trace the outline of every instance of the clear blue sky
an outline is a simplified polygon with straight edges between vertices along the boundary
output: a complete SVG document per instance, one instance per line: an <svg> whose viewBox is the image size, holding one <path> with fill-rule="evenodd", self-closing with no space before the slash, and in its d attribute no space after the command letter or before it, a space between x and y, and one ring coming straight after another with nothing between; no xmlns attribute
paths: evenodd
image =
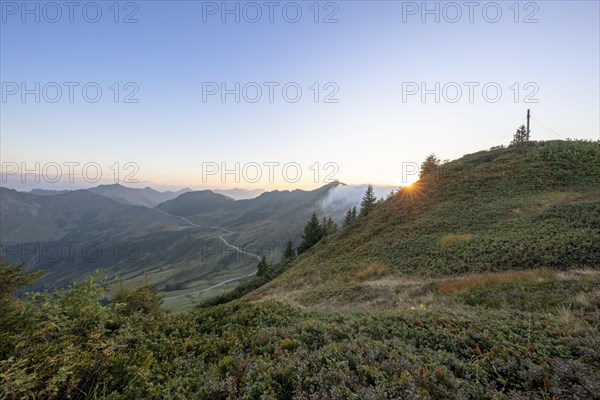
<svg viewBox="0 0 600 400"><path fill-rule="evenodd" d="M239 2L240 23L230 14L221 22L222 2L178 1L120 2L119 23L115 23L114 1L100 1L102 15L95 24L85 21L82 8L89 2L78 3L71 23L67 7L58 18L55 10L41 2L38 23L35 14L22 14L22 2L2 2L0 66L3 95L1 106L1 162L33 163L98 162L106 170L113 163L135 162L140 167L137 178L158 183L193 187L310 188L322 185L325 162L340 166L334 178L350 183L396 184L401 180L402 162L418 162L433 151L443 160L509 142L517 126L525 122L526 108L532 108L532 139L547 140L563 137L599 139L600 10L598 1L555 1L519 2L518 24L513 1L499 2L503 15L494 23L496 9L486 1L473 10L473 22L469 21L469 9L460 1L462 17L452 24L457 12L440 1L440 23L430 14L421 22L421 2L367 1L319 2L319 23L315 23L314 1L298 2L303 16L294 24L295 5L279 2L269 23L269 9L262 0L257 2L263 15L255 24L245 20L254 18L256 9ZM275 182L234 182L232 176L202 182L202 162L261 164L273 161L284 163L295 162L302 166L303 179L293 184L281 179L281 171L275 168ZM262 85L262 97L257 103L235 102L232 94L222 103L218 94L203 101L203 82L225 82L229 88L255 81ZM447 101L456 95L452 87L437 104L432 94L422 102L419 94L402 99L406 82L425 83L429 88L457 81L462 87L462 97L456 104ZM32 88L52 82L77 82L73 103L69 102L67 86L62 86L62 98L54 104L46 100L55 97L52 85L36 104L34 95L11 94L13 82ZM96 82L104 92L97 103L86 102L80 91L86 82ZM287 102L280 91L287 82L296 82L304 92L297 103ZM482 86L493 82L503 90L500 100L494 104L483 97ZM123 97L133 89L121 87L129 81L139 86L138 103L123 103ZM472 103L463 82L478 82ZM278 82L272 104L264 82ZM320 182L314 182L310 165L320 162ZM323 98L337 87L336 103L325 103ZM120 82L119 103L114 103L112 83ZM313 82L320 83L319 103L313 102ZM535 90L537 103L524 103L526 95ZM87 19L95 19L95 9L87 5ZM138 23L122 23L131 12ZM519 98L515 104L515 81L520 85ZM331 13L338 23L322 22ZM539 20L535 23L523 23L526 18ZM32 10L37 2L27 1ZM432 10L437 2L427 2Z"/></svg>

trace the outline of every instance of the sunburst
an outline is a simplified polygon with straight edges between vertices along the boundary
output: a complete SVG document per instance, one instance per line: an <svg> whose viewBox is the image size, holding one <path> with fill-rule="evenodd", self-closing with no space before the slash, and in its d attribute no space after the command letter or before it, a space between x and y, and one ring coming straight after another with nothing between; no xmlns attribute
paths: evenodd
<svg viewBox="0 0 600 400"><path fill-rule="evenodd" d="M416 181L408 185L401 186L400 190L399 191L399 195L402 197L413 198L421 196L423 192L423 185L421 181Z"/></svg>

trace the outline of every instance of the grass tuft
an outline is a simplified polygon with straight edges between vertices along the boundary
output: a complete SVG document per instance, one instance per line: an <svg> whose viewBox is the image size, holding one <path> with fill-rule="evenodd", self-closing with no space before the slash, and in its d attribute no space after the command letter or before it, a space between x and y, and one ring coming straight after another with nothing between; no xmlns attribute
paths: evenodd
<svg viewBox="0 0 600 400"><path fill-rule="evenodd" d="M555 272L548 269L538 269L527 271L511 271L496 273L489 273L459 278L445 280L437 284L435 291L437 293L447 295L460 291L493 284L529 281L536 281L554 278Z"/></svg>

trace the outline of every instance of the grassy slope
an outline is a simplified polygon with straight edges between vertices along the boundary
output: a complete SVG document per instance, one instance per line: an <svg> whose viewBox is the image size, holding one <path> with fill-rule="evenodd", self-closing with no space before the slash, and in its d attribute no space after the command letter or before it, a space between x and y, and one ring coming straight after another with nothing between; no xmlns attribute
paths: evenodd
<svg viewBox="0 0 600 400"><path fill-rule="evenodd" d="M37 290L52 289L82 280L95 270L112 277L119 277L127 288L148 279L166 298L164 308L180 311L193 306L194 302L219 294L224 289L234 287L244 280L236 280L223 287L204 292L199 291L227 280L245 276L255 271L257 262L254 257L242 254L225 245L219 238L224 231L193 227L179 218L167 216L148 208L123 204L104 195L120 192L140 196L141 190L110 185L98 187L104 196L85 189L52 196L40 196L0 188L0 242L3 254L14 263L26 263L31 270L43 269L46 274L31 288ZM236 232L226 236L227 241L250 253L264 255L272 262L278 259L288 237L298 242L305 221L335 184L331 184L312 191L290 191L266 193L256 199L235 201L225 196L208 191L190 192L157 207L169 213L188 217L197 224L223 226ZM38 249L28 253L26 249Z"/></svg>
<svg viewBox="0 0 600 400"><path fill-rule="evenodd" d="M125 286L133 286L147 279L167 296L175 296L209 287L225 280L251 273L255 270L256 260L239 256L238 251L227 251L219 237L220 232L190 227L178 218L167 216L145 207L123 205L113 200L85 190L74 191L59 195L43 197L2 188L1 203L2 228L0 234L2 253L16 263L25 262L31 270L43 269L45 273L30 289L51 289L82 280L97 269L108 276L121 278ZM165 302L165 307L174 308L184 305L190 307L194 298L185 298Z"/></svg>
<svg viewBox="0 0 600 400"><path fill-rule="evenodd" d="M600 147L598 143L555 141L525 144L475 153L441 166L437 173L400 192L382 204L369 216L317 246L297 262L289 271L247 297L251 300L273 298L301 305L329 307L333 304L349 304L352 308L361 302L390 307L405 298L407 288L415 289L447 277L469 273L530 269L544 267L563 269L587 267L598 269L600 265Z"/></svg>
<svg viewBox="0 0 600 400"><path fill-rule="evenodd" d="M441 178L421 185L421 192L403 193L381 205L373 215L304 255L289 271L247 298L254 299L276 298L310 307L299 308L273 301L237 302L174 314L120 316L118 305L103 306L79 288L53 301L28 302L24 314L34 319L8 338L9 359L0 362L0 397L19 398L35 395L40 398L91 397L114 398L291 399L600 399L600 271L598 261L599 144L565 143L531 144L516 148L477 153L445 166L460 170L471 165L477 173L472 177ZM532 232L542 236L532 243ZM529 250L517 247L531 242Z"/></svg>

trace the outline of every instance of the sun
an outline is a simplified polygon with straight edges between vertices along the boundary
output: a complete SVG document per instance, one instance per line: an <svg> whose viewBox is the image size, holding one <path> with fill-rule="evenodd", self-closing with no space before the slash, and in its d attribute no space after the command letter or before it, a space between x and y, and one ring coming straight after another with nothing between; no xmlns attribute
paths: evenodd
<svg viewBox="0 0 600 400"><path fill-rule="evenodd" d="M399 186L400 187L405 187L407 188L413 186L418 180L418 176L407 176L400 178L396 179L395 184Z"/></svg>
<svg viewBox="0 0 600 400"><path fill-rule="evenodd" d="M399 194L401 198L415 199L421 197L423 194L423 187L422 183L417 179L407 184L406 183L400 187Z"/></svg>

